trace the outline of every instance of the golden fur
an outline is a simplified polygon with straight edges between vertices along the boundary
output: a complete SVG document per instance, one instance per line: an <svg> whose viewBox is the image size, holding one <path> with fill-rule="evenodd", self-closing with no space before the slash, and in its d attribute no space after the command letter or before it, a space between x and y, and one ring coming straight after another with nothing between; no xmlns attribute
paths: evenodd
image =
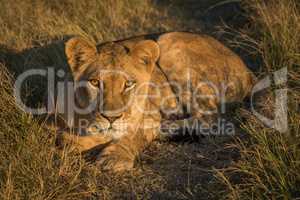
<svg viewBox="0 0 300 200"><path fill-rule="evenodd" d="M66 56L71 69L74 82L87 81L89 86L77 90L75 94L76 103L81 108L87 107L87 102L97 101L97 96L102 96L94 110L87 114L75 114L72 126L76 131L80 119L85 119L89 122L98 124L104 129L94 133L92 129L88 127L89 132L88 136L74 136L66 133L62 134L65 141L74 141L82 152L94 148L99 144L110 143L98 154L97 163L103 168L109 170L120 171L132 168L136 157L145 147L159 135L160 124L164 121L169 122L175 121L178 125L182 125L182 119L187 116L192 120L205 121L207 115L212 116L218 112L218 106L223 100L219 97L224 97L227 102L241 101L251 90L254 78L241 59L230 50L211 37L188 33L174 32L160 35L156 41L144 39L143 37L118 42L108 43L97 46L93 45L81 38L73 38L66 43ZM198 95L210 95L209 99L194 97ZM129 125L121 128L121 124ZM217 94L216 90L224 95Z"/></svg>

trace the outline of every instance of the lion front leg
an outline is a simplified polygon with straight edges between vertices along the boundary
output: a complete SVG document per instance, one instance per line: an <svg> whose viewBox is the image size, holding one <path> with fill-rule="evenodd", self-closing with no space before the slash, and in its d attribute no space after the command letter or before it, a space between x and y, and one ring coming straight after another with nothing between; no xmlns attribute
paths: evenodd
<svg viewBox="0 0 300 200"><path fill-rule="evenodd" d="M147 130L141 130L134 134L130 134L126 135L120 139L116 142L111 144L105 148L103 150L99 155L97 160L97 164L101 167L101 169L105 171L109 171L118 172L133 169L135 161L137 157L147 146L149 144L157 137L158 133L158 129L149 129Z"/></svg>
<svg viewBox="0 0 300 200"><path fill-rule="evenodd" d="M79 152L85 152L94 149L98 147L101 148L103 145L103 147L110 143L112 140L111 138L100 134L94 135L81 136L72 134L67 132L61 132L63 133L59 133L58 140L59 145L62 146L69 144L76 148Z"/></svg>
<svg viewBox="0 0 300 200"><path fill-rule="evenodd" d="M217 120L218 116L217 114L213 115L208 115L204 116L199 114L195 115L188 118L177 120L164 120L162 121L161 130L164 134L165 136L169 137L176 136L180 135L185 136L189 135L192 136L206 135L207 134L205 130L210 128L215 121Z"/></svg>

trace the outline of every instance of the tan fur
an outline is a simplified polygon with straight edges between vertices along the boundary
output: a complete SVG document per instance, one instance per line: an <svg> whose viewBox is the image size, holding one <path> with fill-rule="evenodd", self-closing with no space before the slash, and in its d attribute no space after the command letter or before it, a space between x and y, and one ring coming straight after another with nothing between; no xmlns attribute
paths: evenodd
<svg viewBox="0 0 300 200"><path fill-rule="evenodd" d="M125 122L131 125L122 130L123 135L114 139L115 130L110 132L106 130L96 135L86 136L64 136L65 140L77 143L82 152L103 143L112 142L99 155L97 160L102 169L120 171L132 168L136 157L146 146L158 136L159 126L164 120L168 121L182 118L187 114L193 119L204 120L204 114L199 111L205 109L216 110L221 101L209 85L205 84L198 86L201 81L209 81L219 88L224 84L228 86L225 91L226 102L241 101L249 93L253 83L253 75L246 67L241 59L230 50L211 37L187 33L175 32L161 35L157 41L139 39L135 39L119 42L104 44L97 47L80 38L74 38L66 43L66 54L75 82L84 80L95 79L102 81L104 88L95 91L95 88L80 90L76 94L77 102L82 106L98 92L103 95L101 110L95 110L91 113L83 115L76 114L73 126L78 126L78 120L84 118L91 122L96 122L103 127L107 126L109 120L115 120L112 125L119 121ZM158 93L154 87L148 85L139 91L133 92L134 90L127 93L125 87L129 79L134 79L137 87L150 82L160 87ZM192 98L195 91L199 94L210 95L214 98L204 99ZM102 70L112 70L126 74L112 73L101 74ZM127 105L131 101L133 102L126 109L116 112L111 112ZM175 83L186 90L182 92L171 83ZM184 108L191 106L189 113L184 113ZM191 87L185 86L188 80ZM164 112L172 109L177 112ZM148 114L145 110L154 111ZM143 93L147 98L141 97ZM141 111L137 107L145 109ZM179 119L177 124L181 124Z"/></svg>

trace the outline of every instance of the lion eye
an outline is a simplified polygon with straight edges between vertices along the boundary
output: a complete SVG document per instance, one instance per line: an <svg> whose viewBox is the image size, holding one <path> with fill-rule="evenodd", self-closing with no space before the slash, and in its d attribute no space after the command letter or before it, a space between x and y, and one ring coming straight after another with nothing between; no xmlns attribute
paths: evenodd
<svg viewBox="0 0 300 200"><path fill-rule="evenodd" d="M90 84L96 87L100 86L99 85L99 80L95 79L91 79L90 81L89 79Z"/></svg>
<svg viewBox="0 0 300 200"><path fill-rule="evenodd" d="M128 91L134 88L136 84L136 81L132 80L128 80L127 82L126 80L125 87L125 91Z"/></svg>

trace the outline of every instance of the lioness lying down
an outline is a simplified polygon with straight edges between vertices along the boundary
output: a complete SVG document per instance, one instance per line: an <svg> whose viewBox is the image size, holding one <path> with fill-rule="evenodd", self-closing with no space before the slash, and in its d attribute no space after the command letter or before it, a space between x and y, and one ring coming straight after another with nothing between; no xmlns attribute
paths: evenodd
<svg viewBox="0 0 300 200"><path fill-rule="evenodd" d="M214 39L208 36L179 32L174 32L155 36L145 36L122 41L107 43L96 46L81 38L72 38L66 44L65 51L68 63L71 70L75 86L81 84L74 92L74 104L70 106L70 99L65 102L69 108L77 107L70 121L70 113L67 112L61 116L72 130L76 130L78 134L62 133L63 142L73 142L82 151L93 149L102 144L107 144L105 148L100 151L97 157L97 162L101 168L107 170L120 171L130 169L134 166L134 160L138 155L148 144L159 136L161 131L161 123L167 130L172 121L181 128L186 122L210 123L209 119L220 112L219 106L224 103L240 101L249 94L253 84L254 76L247 68L241 59L233 52Z"/></svg>

